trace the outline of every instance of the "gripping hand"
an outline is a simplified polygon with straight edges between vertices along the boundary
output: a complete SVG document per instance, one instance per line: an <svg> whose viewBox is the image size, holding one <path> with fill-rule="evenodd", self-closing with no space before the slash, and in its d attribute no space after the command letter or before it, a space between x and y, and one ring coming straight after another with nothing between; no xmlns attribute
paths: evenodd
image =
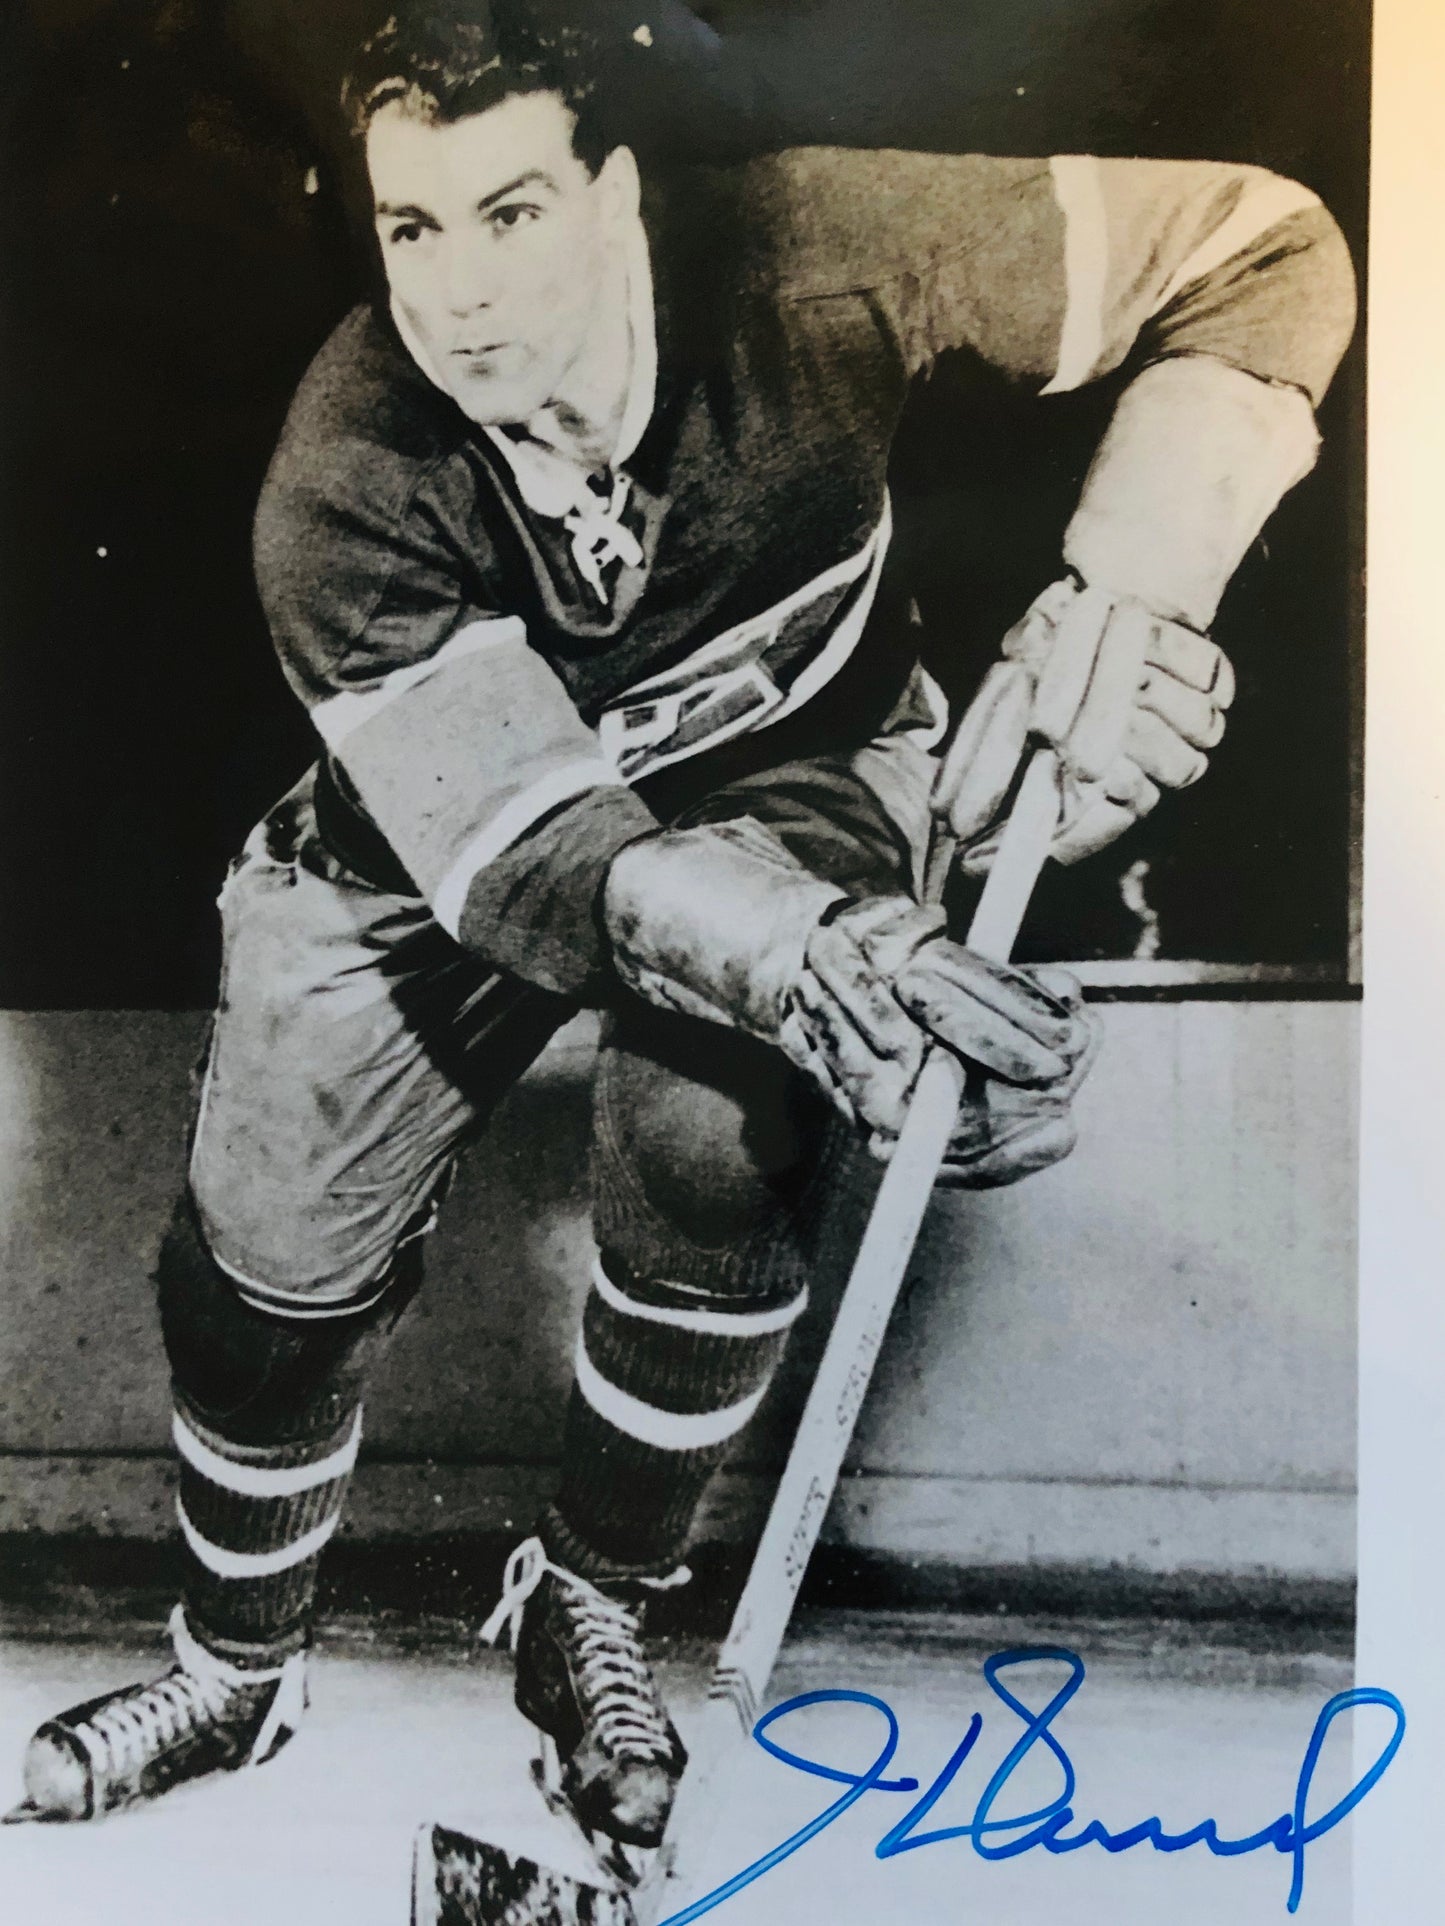
<svg viewBox="0 0 1445 1926"><path fill-rule="evenodd" d="M900 895L854 902L807 870L762 826L747 820L659 834L625 848L614 861L604 896L604 915L619 976L638 994L660 1006L728 1024L779 1047L867 1134L876 1153L886 1157L899 1131L928 1046L940 1043L974 1070L945 1180L983 1185L1006 1182L1065 1155L1073 1140L1068 1105L1093 1053L1093 1031L1075 986L983 958L945 936L943 916Z"/></svg>
<svg viewBox="0 0 1445 1926"><path fill-rule="evenodd" d="M1162 788L1182 788L1200 779L1224 732L1225 714L1234 696L1234 676L1227 658L1207 636L1154 614L1136 599L1062 579L1043 592L1004 640L1002 661L991 670L959 726L935 786L933 805L960 844L962 865L974 874L987 870L997 849L1000 812L1030 736L1051 743L1059 756L1063 792L1060 825L1050 854L1068 864L1105 846L1156 806Z"/></svg>

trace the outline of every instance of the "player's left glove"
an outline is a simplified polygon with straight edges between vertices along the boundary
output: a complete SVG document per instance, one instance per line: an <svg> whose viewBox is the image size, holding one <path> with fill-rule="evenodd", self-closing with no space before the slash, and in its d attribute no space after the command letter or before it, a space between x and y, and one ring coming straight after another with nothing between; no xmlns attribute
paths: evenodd
<svg viewBox="0 0 1445 1926"><path fill-rule="evenodd" d="M1206 635L1152 613L1142 601L1065 579L1045 590L1007 636L1002 652L961 721L934 788L933 805L959 843L963 867L977 874L989 868L997 849L1002 807L1031 736L1052 744L1059 757L1063 792L1060 826L1050 853L1060 862L1071 863L1107 845L1156 805L1162 788L1180 788L1198 781L1222 735L1235 687L1227 657Z"/></svg>
<svg viewBox="0 0 1445 1926"><path fill-rule="evenodd" d="M991 1188L1009 1184L1067 1157L1077 1140L1072 1103L1097 1055L1101 1034L1097 1019L1084 1006L1079 982L1065 969L992 964L942 935L942 912L922 909L904 898L881 898L852 904L814 929L794 986L780 1041L786 1053L812 1072L842 1111L872 1127L875 1154L885 1148L897 1130L929 1036L970 1058L960 1014L978 996L1002 999L1012 989L1035 1000L1036 1014L1054 1017L1062 1036L1059 1075L1016 1078L1026 1066L1014 1063L1015 1078L982 1072L975 1057L937 1182L946 1188ZM884 1104L878 1104L877 1062L891 1054L896 1082L884 1079ZM913 1023L899 1024L905 1011Z"/></svg>
<svg viewBox="0 0 1445 1926"><path fill-rule="evenodd" d="M982 1187L1014 1180L1066 1154L1074 1141L1068 1106L1094 1052L1095 1036L1075 984L991 961L948 939L941 910L927 910L902 895L854 901L807 870L775 836L751 819L656 833L628 846L614 859L604 893L603 916L619 978L655 1005L733 1027L776 1046L812 1078L841 1112L866 1130L876 1155L886 1156L900 1129L929 1044L946 1047L971 1067L969 1093L943 1180Z"/></svg>
<svg viewBox="0 0 1445 1926"><path fill-rule="evenodd" d="M959 1189L997 1188L1046 1168L1071 1154L1078 1136L1072 1103L1098 1054L1103 1032L1096 1016L1084 1006L1079 981L1064 969L1036 966L1028 972L1035 984L1055 998L1060 1009L1068 1011L1087 1040L1065 1077L1044 1088L1025 1088L991 1078L971 1077L966 1084L957 1121L937 1180L941 1187Z"/></svg>

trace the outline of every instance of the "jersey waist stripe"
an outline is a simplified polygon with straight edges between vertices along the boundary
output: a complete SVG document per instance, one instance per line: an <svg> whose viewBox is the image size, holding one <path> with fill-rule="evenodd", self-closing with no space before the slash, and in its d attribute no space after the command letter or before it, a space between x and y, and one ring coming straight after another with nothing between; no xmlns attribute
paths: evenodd
<svg viewBox="0 0 1445 1926"><path fill-rule="evenodd" d="M725 631L666 672L636 684L605 709L598 723L602 747L626 781L633 783L741 734L765 728L794 714L838 674L860 643L874 602L892 532L891 507L885 495L883 515L861 549L756 616ZM857 593L834 609L832 630L824 628L800 670L780 681L772 657L789 623L832 594L857 586ZM714 727L704 725L709 710L717 717ZM797 651L787 638L789 657Z"/></svg>
<svg viewBox="0 0 1445 1926"><path fill-rule="evenodd" d="M714 637L674 667L630 686L619 701L630 701L672 685L674 681L736 654L738 647L762 630L776 631L795 614L834 589L847 587L864 575L892 537L891 508L886 494L883 513L859 551L828 567L783 598Z"/></svg>
<svg viewBox="0 0 1445 1926"><path fill-rule="evenodd" d="M769 722L776 722L797 711L837 674L861 640L875 597L892 531L891 508L886 499L884 514L875 534L871 567L858 597L847 611L819 653L806 665L793 682L782 706Z"/></svg>

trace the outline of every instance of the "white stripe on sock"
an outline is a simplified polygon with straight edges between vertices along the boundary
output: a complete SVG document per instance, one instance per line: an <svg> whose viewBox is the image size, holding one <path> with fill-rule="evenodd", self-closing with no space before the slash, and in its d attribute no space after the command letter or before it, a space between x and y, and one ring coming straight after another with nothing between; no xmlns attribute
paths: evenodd
<svg viewBox="0 0 1445 1926"><path fill-rule="evenodd" d="M361 1410L357 1410L348 1439L326 1458L306 1464L275 1469L236 1463L215 1452L187 1425L178 1410L173 1416L172 1436L179 1453L198 1473L214 1484L234 1494L258 1498L284 1498L315 1488L350 1472L356 1462L361 1432Z"/></svg>
<svg viewBox="0 0 1445 1926"><path fill-rule="evenodd" d="M586 1402L604 1419L626 1435L654 1447L677 1451L694 1450L720 1443L743 1428L761 1401L766 1385L734 1405L719 1410L699 1413L674 1413L650 1405L627 1394L604 1378L592 1363L580 1334L574 1359L577 1387Z"/></svg>
<svg viewBox="0 0 1445 1926"><path fill-rule="evenodd" d="M176 1507L181 1530L191 1551L213 1574L224 1579L258 1579L290 1569L318 1552L335 1532L340 1520L340 1508L319 1525L291 1544L263 1553L240 1553L216 1546L199 1533L188 1517L178 1496Z"/></svg>
<svg viewBox="0 0 1445 1926"><path fill-rule="evenodd" d="M607 1277L600 1258L595 1258L592 1271L593 1283L603 1301L617 1313L647 1321L707 1334L726 1336L750 1336L776 1332L789 1328L807 1307L808 1295L805 1288L789 1303L769 1310L731 1313L716 1310L658 1306L641 1302L627 1295Z"/></svg>

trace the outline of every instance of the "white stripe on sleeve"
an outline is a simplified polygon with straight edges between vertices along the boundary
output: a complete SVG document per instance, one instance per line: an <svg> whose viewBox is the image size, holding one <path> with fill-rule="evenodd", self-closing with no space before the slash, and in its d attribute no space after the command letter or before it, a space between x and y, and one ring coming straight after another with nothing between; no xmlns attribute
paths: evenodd
<svg viewBox="0 0 1445 1926"><path fill-rule="evenodd" d="M1151 312L1157 313L1191 284L1205 277L1250 246L1260 235L1292 216L1320 205L1318 196L1297 182L1259 170L1247 184L1230 215L1187 256L1161 292Z"/></svg>
<svg viewBox="0 0 1445 1926"><path fill-rule="evenodd" d="M1067 155L1051 157L1050 168L1055 197L1065 221L1064 260L1066 292L1056 373L1040 392L1047 394L1066 392L1085 383L1099 363L1103 352L1104 305L1108 260L1108 239L1099 162L1094 156Z"/></svg>
<svg viewBox="0 0 1445 1926"><path fill-rule="evenodd" d="M392 671L373 689L355 692L347 691L328 698L311 710L311 721L329 747L335 751L345 739L401 695L455 661L511 643L526 644L526 627L519 617L508 617L476 619L457 631L435 653L423 661Z"/></svg>
<svg viewBox="0 0 1445 1926"><path fill-rule="evenodd" d="M529 827L564 802L594 787L623 787L615 766L602 758L592 758L556 766L514 795L467 844L447 871L433 897L433 912L438 922L456 938L469 887L478 873L524 835Z"/></svg>

